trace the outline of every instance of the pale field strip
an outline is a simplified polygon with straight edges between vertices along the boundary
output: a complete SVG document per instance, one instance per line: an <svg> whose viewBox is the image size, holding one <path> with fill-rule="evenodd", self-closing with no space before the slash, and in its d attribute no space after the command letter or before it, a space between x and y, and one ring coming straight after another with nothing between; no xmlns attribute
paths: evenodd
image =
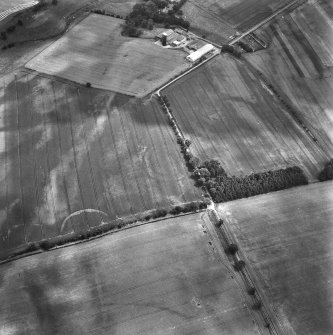
<svg viewBox="0 0 333 335"><path fill-rule="evenodd" d="M130 38L121 36L121 28L122 20L102 15L91 14L49 47L26 64L28 68L74 81L83 84L90 82L93 87L110 90L121 93L131 95L143 96L181 72L190 67L189 63L185 61L185 53L175 50L164 49L156 45L150 40Z"/></svg>
<svg viewBox="0 0 333 335"><path fill-rule="evenodd" d="M23 3L22 5L22 3L14 7L12 7L3 11L1 11L1 3L0 6L0 22L10 15L23 10L27 8L33 7L39 3L39 1L29 1L31 2ZM22 2L22 0L18 1L21 2Z"/></svg>

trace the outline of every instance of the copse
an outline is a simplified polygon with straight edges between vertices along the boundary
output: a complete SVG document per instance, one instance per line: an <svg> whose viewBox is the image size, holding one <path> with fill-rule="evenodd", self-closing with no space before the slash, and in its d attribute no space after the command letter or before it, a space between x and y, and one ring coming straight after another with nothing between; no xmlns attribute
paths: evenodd
<svg viewBox="0 0 333 335"><path fill-rule="evenodd" d="M198 181L200 180L199 184L206 188L215 202L222 202L234 200L285 189L296 186L308 184L308 181L302 170L296 166L283 169L252 174L247 176L237 177L235 176L229 177L219 162L215 160L204 161L202 165L194 169L193 175ZM332 176L333 164L331 164L326 173L325 171L325 176Z"/></svg>

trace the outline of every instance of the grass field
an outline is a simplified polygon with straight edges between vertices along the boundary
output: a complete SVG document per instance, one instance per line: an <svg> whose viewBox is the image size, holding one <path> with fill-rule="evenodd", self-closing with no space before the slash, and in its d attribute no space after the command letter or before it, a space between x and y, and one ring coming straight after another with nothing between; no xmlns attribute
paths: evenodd
<svg viewBox="0 0 333 335"><path fill-rule="evenodd" d="M281 322L286 334L319 335L328 335L333 333L333 307L332 303L333 295L333 268L333 241L332 237L333 227L333 182L324 182L247 199L235 201L219 205L219 212L233 232L239 244L247 258L247 262L253 267L263 290Z"/></svg>
<svg viewBox="0 0 333 335"><path fill-rule="evenodd" d="M333 85L333 42L331 37L333 33L333 6L331 2L326 0L311 1L299 8L289 15L285 15L283 19L261 29L266 33L267 40L271 40L271 46L266 50L247 55L247 60L264 74L280 92L284 92L292 106L296 109L311 131L332 147L333 139L333 97L332 93Z"/></svg>
<svg viewBox="0 0 333 335"><path fill-rule="evenodd" d="M210 0L206 1L196 0L188 0L183 7L184 14L191 24L191 27L218 43L222 43L228 40L228 37L235 34L236 30L240 31L244 31L258 23L270 15L275 11L291 2L291 0L282 0L278 1L274 0Z"/></svg>
<svg viewBox="0 0 333 335"><path fill-rule="evenodd" d="M158 222L118 232L97 240L30 257L1 266L0 311L0 334L19 334L23 332L37 334L111 334L115 335L134 334L174 334L249 335L262 334L255 324L250 311L246 306L247 296L242 294L238 285L222 262L227 262L214 245L206 227L206 220L202 219L200 213L189 216Z"/></svg>
<svg viewBox="0 0 333 335"><path fill-rule="evenodd" d="M192 184L170 127L164 119L155 100L143 104L135 100L129 101L128 97L94 89L79 88L60 82L29 74L19 73L16 80L1 83L0 94L0 119L1 123L0 158L0 213L1 253L27 242L75 231L86 230L105 221L147 210L200 199L200 193ZM95 209L108 214L82 213L62 226L63 220L70 214L83 209Z"/></svg>
<svg viewBox="0 0 333 335"><path fill-rule="evenodd" d="M173 111L184 133L192 142L192 152L202 159L217 159L221 161L226 171L231 175L247 174L270 169L276 169L294 165L300 166L311 180L315 179L330 155L322 151L312 140L296 123L289 114L270 93L268 88L260 81L245 63L234 59L228 55L224 54L178 81L161 93L168 96Z"/></svg>
<svg viewBox="0 0 333 335"><path fill-rule="evenodd" d="M161 48L149 40L125 37L121 35L121 28L122 20L102 15L92 14L77 25L56 42L26 64L28 68L74 81L83 84L89 82L95 87L135 96L144 96L173 77L189 67L189 63L185 61L186 54L180 51Z"/></svg>

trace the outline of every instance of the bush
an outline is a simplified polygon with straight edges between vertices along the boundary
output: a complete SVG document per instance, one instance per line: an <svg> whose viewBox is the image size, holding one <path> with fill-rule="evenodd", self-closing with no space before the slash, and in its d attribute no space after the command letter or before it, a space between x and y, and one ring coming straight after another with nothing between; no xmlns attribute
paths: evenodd
<svg viewBox="0 0 333 335"><path fill-rule="evenodd" d="M155 210L152 215L152 218L156 219L157 218L164 217L169 213L164 209L157 209L159 210Z"/></svg>
<svg viewBox="0 0 333 335"><path fill-rule="evenodd" d="M175 206L169 213L173 215L177 215L181 213L183 210L183 208L179 206Z"/></svg>
<svg viewBox="0 0 333 335"><path fill-rule="evenodd" d="M221 219L220 218L216 225L217 227L221 227L223 224L223 220Z"/></svg>
<svg viewBox="0 0 333 335"><path fill-rule="evenodd" d="M52 242L48 240L43 240L39 243L39 247L43 250L45 251L50 249L56 245Z"/></svg>
<svg viewBox="0 0 333 335"><path fill-rule="evenodd" d="M6 29L7 34L8 33L12 33L16 30L16 26L14 25L10 26Z"/></svg>
<svg viewBox="0 0 333 335"><path fill-rule="evenodd" d="M87 82L86 85L87 88L91 88L91 83L89 82Z"/></svg>
<svg viewBox="0 0 333 335"><path fill-rule="evenodd" d="M250 287L247 291L249 295L254 296L256 291L257 290L253 287Z"/></svg>
<svg viewBox="0 0 333 335"><path fill-rule="evenodd" d="M233 243L229 245L227 249L228 251L231 255L235 255L236 254L238 250L238 246L235 244Z"/></svg>
<svg viewBox="0 0 333 335"><path fill-rule="evenodd" d="M17 22L17 23L19 26L23 26L23 22L20 18Z"/></svg>
<svg viewBox="0 0 333 335"><path fill-rule="evenodd" d="M323 182L321 181L333 180L333 159L331 159L325 166L324 168L320 173L318 177L319 181Z"/></svg>
<svg viewBox="0 0 333 335"><path fill-rule="evenodd" d="M245 266L245 262L243 260L239 260L235 262L234 267L236 271L241 271L243 270Z"/></svg>
<svg viewBox="0 0 333 335"><path fill-rule="evenodd" d="M261 301L260 300L256 302L253 304L253 309L258 310L260 310L261 309L263 305Z"/></svg>

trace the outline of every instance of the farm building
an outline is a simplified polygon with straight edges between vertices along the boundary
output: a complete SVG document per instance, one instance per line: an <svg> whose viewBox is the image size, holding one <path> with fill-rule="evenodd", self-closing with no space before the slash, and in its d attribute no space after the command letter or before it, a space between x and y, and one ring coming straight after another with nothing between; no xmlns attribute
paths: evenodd
<svg viewBox="0 0 333 335"><path fill-rule="evenodd" d="M195 62L201 58L208 53L216 49L215 48L212 44L205 44L205 45L196 51L192 53L188 56L185 58L191 62Z"/></svg>
<svg viewBox="0 0 333 335"><path fill-rule="evenodd" d="M183 35L178 33L171 29L169 29L165 31L156 36L156 40L162 40L163 37L165 37L168 45L172 45L177 46L186 41L186 36Z"/></svg>

